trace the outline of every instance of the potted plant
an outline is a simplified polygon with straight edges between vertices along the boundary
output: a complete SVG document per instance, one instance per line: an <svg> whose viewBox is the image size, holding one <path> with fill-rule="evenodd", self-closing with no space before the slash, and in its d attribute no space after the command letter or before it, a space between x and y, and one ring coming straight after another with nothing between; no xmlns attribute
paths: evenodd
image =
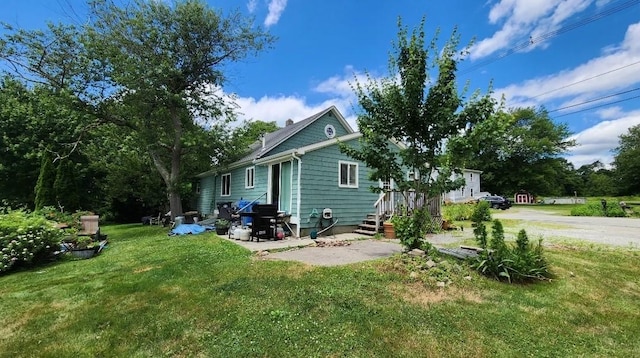
<svg viewBox="0 0 640 358"><path fill-rule="evenodd" d="M76 236L73 242L73 246L70 250L71 254L76 257L81 258L89 258L93 257L96 253L98 247L95 241L89 236Z"/></svg>
<svg viewBox="0 0 640 358"><path fill-rule="evenodd" d="M394 225L392 221L388 220L383 222L383 226L384 236L387 239L396 239L396 237Z"/></svg>
<svg viewBox="0 0 640 358"><path fill-rule="evenodd" d="M223 235L227 234L228 231L230 226L230 221L225 219L217 219L215 223L216 233L219 235Z"/></svg>

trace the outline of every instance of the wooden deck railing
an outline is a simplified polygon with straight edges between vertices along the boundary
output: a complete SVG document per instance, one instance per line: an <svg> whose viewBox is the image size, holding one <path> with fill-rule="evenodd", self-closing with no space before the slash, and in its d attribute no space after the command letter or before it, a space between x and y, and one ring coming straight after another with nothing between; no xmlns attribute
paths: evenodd
<svg viewBox="0 0 640 358"><path fill-rule="evenodd" d="M386 191L379 196L378 200L374 203L376 224L376 230L378 230L381 219L385 220L392 217L402 211L411 214L414 210L419 209L424 207L428 207L430 216L434 225L438 226L442 224L441 209L441 205L443 200L442 196L427 198L425 193L416 193L412 191L403 192L397 191Z"/></svg>

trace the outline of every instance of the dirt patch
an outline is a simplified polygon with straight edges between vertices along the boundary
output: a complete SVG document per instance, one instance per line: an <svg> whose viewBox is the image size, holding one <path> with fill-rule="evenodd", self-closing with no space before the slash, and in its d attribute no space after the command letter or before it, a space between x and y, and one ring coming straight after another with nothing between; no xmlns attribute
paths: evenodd
<svg viewBox="0 0 640 358"><path fill-rule="evenodd" d="M149 266L145 267L139 268L133 271L133 272L137 274L140 273L147 272L154 269L160 268L160 266Z"/></svg>
<svg viewBox="0 0 640 358"><path fill-rule="evenodd" d="M450 286L439 288L430 287L421 282L411 282L413 283L394 284L389 288L395 295L410 303L421 305L427 305L441 302L462 300L473 303L481 303L485 301L483 299L478 293L470 291L466 289L454 286Z"/></svg>

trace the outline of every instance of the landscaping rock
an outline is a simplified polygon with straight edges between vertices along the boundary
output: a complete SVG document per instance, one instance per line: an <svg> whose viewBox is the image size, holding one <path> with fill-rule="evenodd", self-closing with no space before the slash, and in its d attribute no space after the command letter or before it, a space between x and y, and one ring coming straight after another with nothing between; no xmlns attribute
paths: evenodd
<svg viewBox="0 0 640 358"><path fill-rule="evenodd" d="M425 251L418 249L414 249L409 252L409 255L414 256L425 256Z"/></svg>
<svg viewBox="0 0 640 358"><path fill-rule="evenodd" d="M409 275L410 278L413 279L417 279L419 276L420 275L416 272L412 271Z"/></svg>
<svg viewBox="0 0 640 358"><path fill-rule="evenodd" d="M437 266L437 265L433 260L429 260L426 262L426 266L430 269Z"/></svg>
<svg viewBox="0 0 640 358"><path fill-rule="evenodd" d="M443 288L447 285L446 284L445 282L437 282L437 287Z"/></svg>
<svg viewBox="0 0 640 358"><path fill-rule="evenodd" d="M470 281L472 280L472 277L470 276L465 276L464 279Z"/></svg>
<svg viewBox="0 0 640 358"><path fill-rule="evenodd" d="M316 241L316 246L319 247L327 247L346 246L351 245L350 241L331 239L319 239L317 240Z"/></svg>

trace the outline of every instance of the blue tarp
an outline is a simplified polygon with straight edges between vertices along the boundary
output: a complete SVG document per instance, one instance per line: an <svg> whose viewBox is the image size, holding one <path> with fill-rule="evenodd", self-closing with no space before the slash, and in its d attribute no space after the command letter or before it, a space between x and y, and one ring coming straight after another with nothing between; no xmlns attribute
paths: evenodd
<svg viewBox="0 0 640 358"><path fill-rule="evenodd" d="M213 229L213 227L209 226L204 226L196 224L180 224L171 230L171 234L174 235L197 234Z"/></svg>

